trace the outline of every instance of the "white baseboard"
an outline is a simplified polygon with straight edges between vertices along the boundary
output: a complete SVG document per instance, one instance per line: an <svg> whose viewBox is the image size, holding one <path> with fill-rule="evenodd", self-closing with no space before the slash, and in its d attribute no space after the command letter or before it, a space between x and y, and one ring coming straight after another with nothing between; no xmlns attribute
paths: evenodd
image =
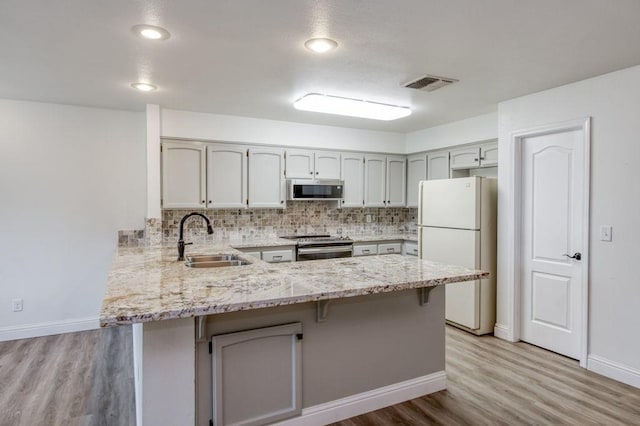
<svg viewBox="0 0 640 426"><path fill-rule="evenodd" d="M635 369L607 359L594 355L589 355L587 361L587 369L594 372L610 378L627 384L635 387L640 388L640 370Z"/></svg>
<svg viewBox="0 0 640 426"><path fill-rule="evenodd" d="M446 374L444 370L435 373L365 392L303 409L300 416L275 423L279 426L320 426L339 421L429 394L446 389Z"/></svg>
<svg viewBox="0 0 640 426"><path fill-rule="evenodd" d="M0 341L6 341L45 336L73 332L97 329L99 328L99 317L94 317L84 318L69 320L55 321L0 328Z"/></svg>
<svg viewBox="0 0 640 426"><path fill-rule="evenodd" d="M508 342L513 342L513 340L511 336L510 335L509 328L504 325L496 323L494 327L494 336L503 340L510 341Z"/></svg>

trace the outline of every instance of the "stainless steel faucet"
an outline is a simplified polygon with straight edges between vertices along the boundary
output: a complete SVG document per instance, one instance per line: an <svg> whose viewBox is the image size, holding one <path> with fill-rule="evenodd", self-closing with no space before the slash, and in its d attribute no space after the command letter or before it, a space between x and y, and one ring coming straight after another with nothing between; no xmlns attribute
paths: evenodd
<svg viewBox="0 0 640 426"><path fill-rule="evenodd" d="M181 219L179 227L179 239L177 247L178 247L178 261L183 261L184 257L185 245L194 244L192 243L185 243L183 238L184 224L187 219L192 216L198 216L202 217L205 221L207 225L207 234L213 234L213 230L209 218L203 214L195 212L193 212L186 215Z"/></svg>

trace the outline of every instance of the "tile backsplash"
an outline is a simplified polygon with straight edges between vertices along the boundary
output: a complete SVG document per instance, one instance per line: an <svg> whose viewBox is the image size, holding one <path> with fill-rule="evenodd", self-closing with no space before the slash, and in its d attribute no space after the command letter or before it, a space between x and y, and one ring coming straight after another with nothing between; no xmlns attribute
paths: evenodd
<svg viewBox="0 0 640 426"><path fill-rule="evenodd" d="M417 208L337 208L335 202L312 201L290 201L285 209L227 209L205 210L163 210L162 233L164 242L176 242L178 238L180 220L187 213L195 211L205 214L211 221L214 232L212 237L207 236L204 222L197 217L188 220L185 226L185 236L192 241L202 241L210 238L217 239L223 238L240 239L300 234L315 234L324 233L333 235L367 233L391 233L416 231Z"/></svg>
<svg viewBox="0 0 640 426"><path fill-rule="evenodd" d="M195 217L188 220L185 225L185 239L195 242L204 242L215 239L242 239L261 238L299 234L313 234L350 235L367 233L378 233L383 234L416 231L417 208L337 208L335 202L309 201L290 201L285 209L261 209L171 210L167 209L162 212L162 219L146 219L146 230L127 230L118 232L118 246L155 246L168 242L178 242L179 224L183 216L191 212L204 213L211 221L214 234L209 236L201 218Z"/></svg>

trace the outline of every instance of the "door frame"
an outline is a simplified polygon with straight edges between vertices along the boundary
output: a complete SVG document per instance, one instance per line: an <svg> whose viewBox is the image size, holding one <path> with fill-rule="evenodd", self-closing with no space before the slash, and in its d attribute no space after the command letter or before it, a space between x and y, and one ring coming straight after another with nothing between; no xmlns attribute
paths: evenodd
<svg viewBox="0 0 640 426"><path fill-rule="evenodd" d="M591 117L583 117L567 121L511 132L512 155L510 159L511 180L510 197L512 204L508 206L513 223L512 231L511 246L506 260L510 270L508 275L512 278L508 288L509 314L512 326L507 337L511 341L519 341L521 337L522 293L521 260L522 228L522 167L523 163L522 152L523 140L528 137L541 136L569 131L578 130L582 131L585 157L583 172L585 184L583 190L584 203L582 214L584 218L583 230L584 245L582 249L583 259L581 263L582 271L582 295L581 300L582 310L581 345L579 362L581 367L586 368L588 352L588 317L589 269L590 185L590 156L591 134Z"/></svg>

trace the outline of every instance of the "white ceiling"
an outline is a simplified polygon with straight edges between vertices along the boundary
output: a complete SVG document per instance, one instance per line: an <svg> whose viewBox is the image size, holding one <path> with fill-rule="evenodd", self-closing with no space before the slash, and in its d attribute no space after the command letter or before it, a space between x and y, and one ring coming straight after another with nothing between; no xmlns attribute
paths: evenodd
<svg viewBox="0 0 640 426"><path fill-rule="evenodd" d="M0 5L0 97L126 109L143 110L146 103L156 103L167 108L388 131L407 132L493 111L500 101L619 69L640 64L640 0L547 0L525 1L503 0L179 0L134 1L130 0L1 0ZM415 113L408 118L387 122L332 116L294 110L292 102L310 91L410 106ZM460 79L459 83L431 93L401 88L400 84L427 73ZM162 26L171 32L171 38L161 43L137 39L129 28L142 23ZM324 36L338 40L339 49L322 57L303 48L305 39ZM157 93L139 93L129 87L130 83L145 79L159 86Z"/></svg>

